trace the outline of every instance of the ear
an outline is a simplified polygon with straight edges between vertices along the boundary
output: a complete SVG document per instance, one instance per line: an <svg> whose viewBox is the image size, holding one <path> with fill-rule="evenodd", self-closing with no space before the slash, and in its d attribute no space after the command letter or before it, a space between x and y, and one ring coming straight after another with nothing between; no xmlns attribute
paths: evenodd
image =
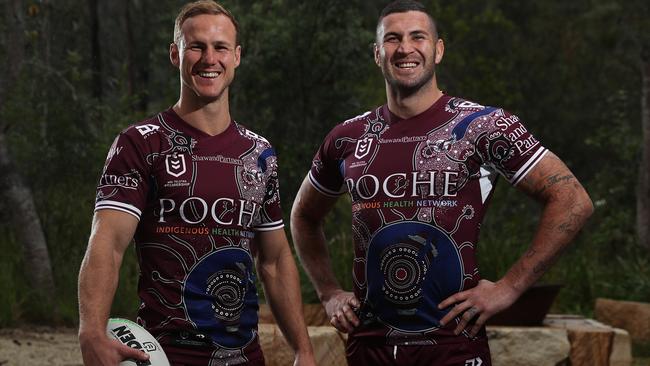
<svg viewBox="0 0 650 366"><path fill-rule="evenodd" d="M444 43L442 39L438 38L435 45L436 54L435 55L435 64L440 64L444 54Z"/></svg>
<svg viewBox="0 0 650 366"><path fill-rule="evenodd" d="M380 56L380 51L378 46L377 43L374 43L373 47L374 51L374 59L377 66L381 67Z"/></svg>
<svg viewBox="0 0 650 366"><path fill-rule="evenodd" d="M179 49L176 43L171 43L169 49L169 54L170 60L173 65L178 68L180 67L180 58Z"/></svg>
<svg viewBox="0 0 650 366"><path fill-rule="evenodd" d="M235 49L235 67L238 67L240 63L241 59L241 45L237 45Z"/></svg>

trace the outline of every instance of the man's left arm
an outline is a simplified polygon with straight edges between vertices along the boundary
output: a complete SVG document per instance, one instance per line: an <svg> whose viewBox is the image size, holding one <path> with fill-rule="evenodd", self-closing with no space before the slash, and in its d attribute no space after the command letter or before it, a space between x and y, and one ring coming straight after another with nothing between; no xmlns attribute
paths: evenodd
<svg viewBox="0 0 650 366"><path fill-rule="evenodd" d="M539 279L558 258L582 227L593 211L593 205L586 191L564 163L550 151L516 187L543 204L543 210L533 240L529 248L509 270L504 277L496 282L481 280L476 287L451 296L439 304L440 309L455 305L440 322L445 325L461 314L460 321L455 330L455 334L460 334L466 327L472 337L476 335L488 318L510 306L521 294Z"/></svg>
<svg viewBox="0 0 650 366"><path fill-rule="evenodd" d="M257 233L257 238L259 250L257 261L257 271L264 288L267 301L278 324L289 344L294 350L296 354L294 365L315 365L312 347L308 334L303 315L299 280L298 273L284 230L279 229L270 231L262 231Z"/></svg>

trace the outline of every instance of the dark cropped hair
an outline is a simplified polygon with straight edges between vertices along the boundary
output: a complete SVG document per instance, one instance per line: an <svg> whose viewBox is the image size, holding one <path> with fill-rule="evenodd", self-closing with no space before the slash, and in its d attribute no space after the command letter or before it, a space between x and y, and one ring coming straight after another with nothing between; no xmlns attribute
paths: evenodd
<svg viewBox="0 0 650 366"><path fill-rule="evenodd" d="M428 13L426 7L418 1L412 0L397 0L390 3L384 7L380 14L377 25L377 29L378 31L382 21L382 19L391 14L398 13L402 13L412 11L418 11L426 14L430 21L432 28L433 34L437 39L438 33L436 23L432 16Z"/></svg>

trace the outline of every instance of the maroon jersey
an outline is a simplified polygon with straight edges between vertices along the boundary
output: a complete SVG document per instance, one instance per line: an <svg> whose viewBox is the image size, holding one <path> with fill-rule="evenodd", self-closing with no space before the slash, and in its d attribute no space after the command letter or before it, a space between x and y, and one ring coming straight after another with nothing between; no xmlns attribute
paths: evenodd
<svg viewBox="0 0 650 366"><path fill-rule="evenodd" d="M223 133L212 137L188 125L171 108L150 119L125 129L116 139L111 148L98 186L95 210L109 209L123 211L136 217L139 222L134 238L140 267L138 291L141 299L138 320L157 337L173 359L178 346L201 344L204 357L234 364L261 357L257 336L258 306L253 259L257 249L254 239L256 231L280 230L283 226L279 192L276 155L268 141L233 121Z"/></svg>
<svg viewBox="0 0 650 366"><path fill-rule="evenodd" d="M353 276L355 294L362 302L359 314L362 324L352 333L351 337L381 337L386 343L403 345L456 343L470 341L467 332L455 337L453 333L459 318L442 329L439 322L449 310L438 310L437 305L452 294L474 287L480 279L475 254L480 226L492 193L497 172L515 186L540 161L547 151L527 130L517 117L501 109L489 107L444 95L426 111L410 119L400 119L383 106L337 125L328 135L315 156L309 175L311 184L324 195L334 196L349 192L352 202L352 225L355 248Z"/></svg>

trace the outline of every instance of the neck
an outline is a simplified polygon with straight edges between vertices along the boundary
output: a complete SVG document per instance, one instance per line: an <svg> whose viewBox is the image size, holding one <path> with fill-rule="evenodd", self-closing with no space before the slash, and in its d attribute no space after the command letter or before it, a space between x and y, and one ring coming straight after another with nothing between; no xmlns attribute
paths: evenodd
<svg viewBox="0 0 650 366"><path fill-rule="evenodd" d="M231 121L231 117L229 111L228 94L226 89L219 98L213 101L207 102L203 102L195 96L191 97L184 97L182 92L180 98L172 108L182 119L195 128L202 131L211 136L218 135L227 129Z"/></svg>
<svg viewBox="0 0 650 366"><path fill-rule="evenodd" d="M417 115L423 112L433 105L443 94L438 88L435 78L431 82L424 85L417 90L413 92L398 89L386 83L387 104L390 111L396 115L403 119L407 119Z"/></svg>

